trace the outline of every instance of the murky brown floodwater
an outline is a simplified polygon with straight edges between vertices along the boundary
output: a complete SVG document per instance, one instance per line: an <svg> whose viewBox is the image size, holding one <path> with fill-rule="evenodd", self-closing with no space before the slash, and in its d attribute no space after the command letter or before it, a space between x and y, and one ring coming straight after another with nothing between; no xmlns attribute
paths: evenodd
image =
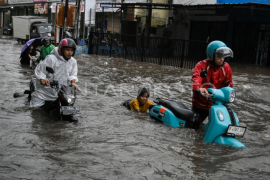
<svg viewBox="0 0 270 180"><path fill-rule="evenodd" d="M270 69L252 66L240 66L232 65L234 82L237 95L237 100L232 106L243 125L248 127L248 131L241 140L248 148L240 149L202 142L203 136L203 126L197 131L190 129L171 128L152 119L146 114L142 116L138 116L119 106L122 101L135 97L138 87L145 85L152 87L150 100L162 95L180 101L191 107L191 71L180 69L105 57L85 55L76 55L79 66L79 85L82 92L78 92L76 106L81 107L82 112L76 125L70 124L48 114L41 109L29 109L26 97L14 99L13 92L22 92L27 89L30 77L34 72L27 67L21 67L18 59L22 45L18 44L12 40L0 39L0 82L1 86L0 107L0 179L124 179L239 179L267 179L270 175L270 120L269 116L270 110Z"/></svg>

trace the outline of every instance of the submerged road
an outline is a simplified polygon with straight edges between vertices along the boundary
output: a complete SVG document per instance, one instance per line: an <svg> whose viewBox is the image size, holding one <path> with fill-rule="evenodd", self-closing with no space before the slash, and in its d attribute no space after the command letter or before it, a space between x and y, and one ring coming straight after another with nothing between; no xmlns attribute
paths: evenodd
<svg viewBox="0 0 270 180"><path fill-rule="evenodd" d="M262 67L232 65L234 85L237 94L235 103L231 105L240 119L240 124L249 128L241 140L248 148L240 149L203 142L203 125L199 130L174 128L169 127L152 119L146 114L139 116L119 106L120 103L127 99L134 98L139 87L146 86L151 88L150 100L162 96L183 102L189 107L191 106L191 79L192 71L146 63L134 62L128 60L91 55L76 55L79 69L78 76L79 80L78 84L82 92L78 92L76 106L81 108L81 115L77 124L60 121L59 117L50 115L41 109L30 109L26 97L14 99L13 92L22 92L27 88L34 71L20 65L19 58L22 45L13 40L0 39L0 82L1 86L0 107L0 179L122 179L145 179L149 180L182 179L269 179L270 172L270 70Z"/></svg>

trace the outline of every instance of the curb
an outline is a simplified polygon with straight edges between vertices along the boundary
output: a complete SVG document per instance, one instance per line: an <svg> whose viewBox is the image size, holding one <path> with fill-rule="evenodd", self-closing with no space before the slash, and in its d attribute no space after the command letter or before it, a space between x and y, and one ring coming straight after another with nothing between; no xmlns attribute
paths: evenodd
<svg viewBox="0 0 270 180"><path fill-rule="evenodd" d="M13 36L6 36L0 35L0 39L13 39Z"/></svg>

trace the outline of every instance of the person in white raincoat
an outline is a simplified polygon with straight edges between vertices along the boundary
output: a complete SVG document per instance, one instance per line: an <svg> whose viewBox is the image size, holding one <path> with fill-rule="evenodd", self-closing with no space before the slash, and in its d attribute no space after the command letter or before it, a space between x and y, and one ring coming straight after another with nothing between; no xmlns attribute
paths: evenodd
<svg viewBox="0 0 270 180"><path fill-rule="evenodd" d="M35 71L35 75L37 79L35 88L36 87L35 91L31 94L32 98L31 97L30 107L38 107L44 105L46 101L54 101L58 98L58 94L54 89L50 87L50 83L54 80L58 81L58 83L67 86L70 82L77 90L77 85L74 83L78 81L77 74L78 73L77 62L72 56L74 56L76 48L76 43L71 39L62 39L59 44L59 46L52 50L51 54L46 57L44 61L43 61L36 67ZM46 71L46 67L50 67L54 70L54 74L50 74L50 73Z"/></svg>

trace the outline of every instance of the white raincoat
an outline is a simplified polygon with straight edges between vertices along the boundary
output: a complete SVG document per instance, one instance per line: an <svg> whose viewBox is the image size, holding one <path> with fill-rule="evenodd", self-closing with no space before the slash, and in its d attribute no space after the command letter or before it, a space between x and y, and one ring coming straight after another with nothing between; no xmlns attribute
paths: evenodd
<svg viewBox="0 0 270 180"><path fill-rule="evenodd" d="M51 54L46 57L44 61L43 61L39 64L38 65L35 70L35 75L37 79L35 87L36 87L35 91L31 94L32 98L30 103L30 107L37 107L41 106L45 104L45 101L53 101L57 99L58 97L57 91L49 86L45 86L40 83L40 79L45 79L50 81L48 82L53 82L51 81L56 80L61 84L67 86L70 82L72 80L78 81L77 74L78 70L77 66L77 62L72 56L67 62L58 52L58 47L56 47L51 53ZM51 74L46 71L46 67L50 67L54 70L54 74Z"/></svg>

